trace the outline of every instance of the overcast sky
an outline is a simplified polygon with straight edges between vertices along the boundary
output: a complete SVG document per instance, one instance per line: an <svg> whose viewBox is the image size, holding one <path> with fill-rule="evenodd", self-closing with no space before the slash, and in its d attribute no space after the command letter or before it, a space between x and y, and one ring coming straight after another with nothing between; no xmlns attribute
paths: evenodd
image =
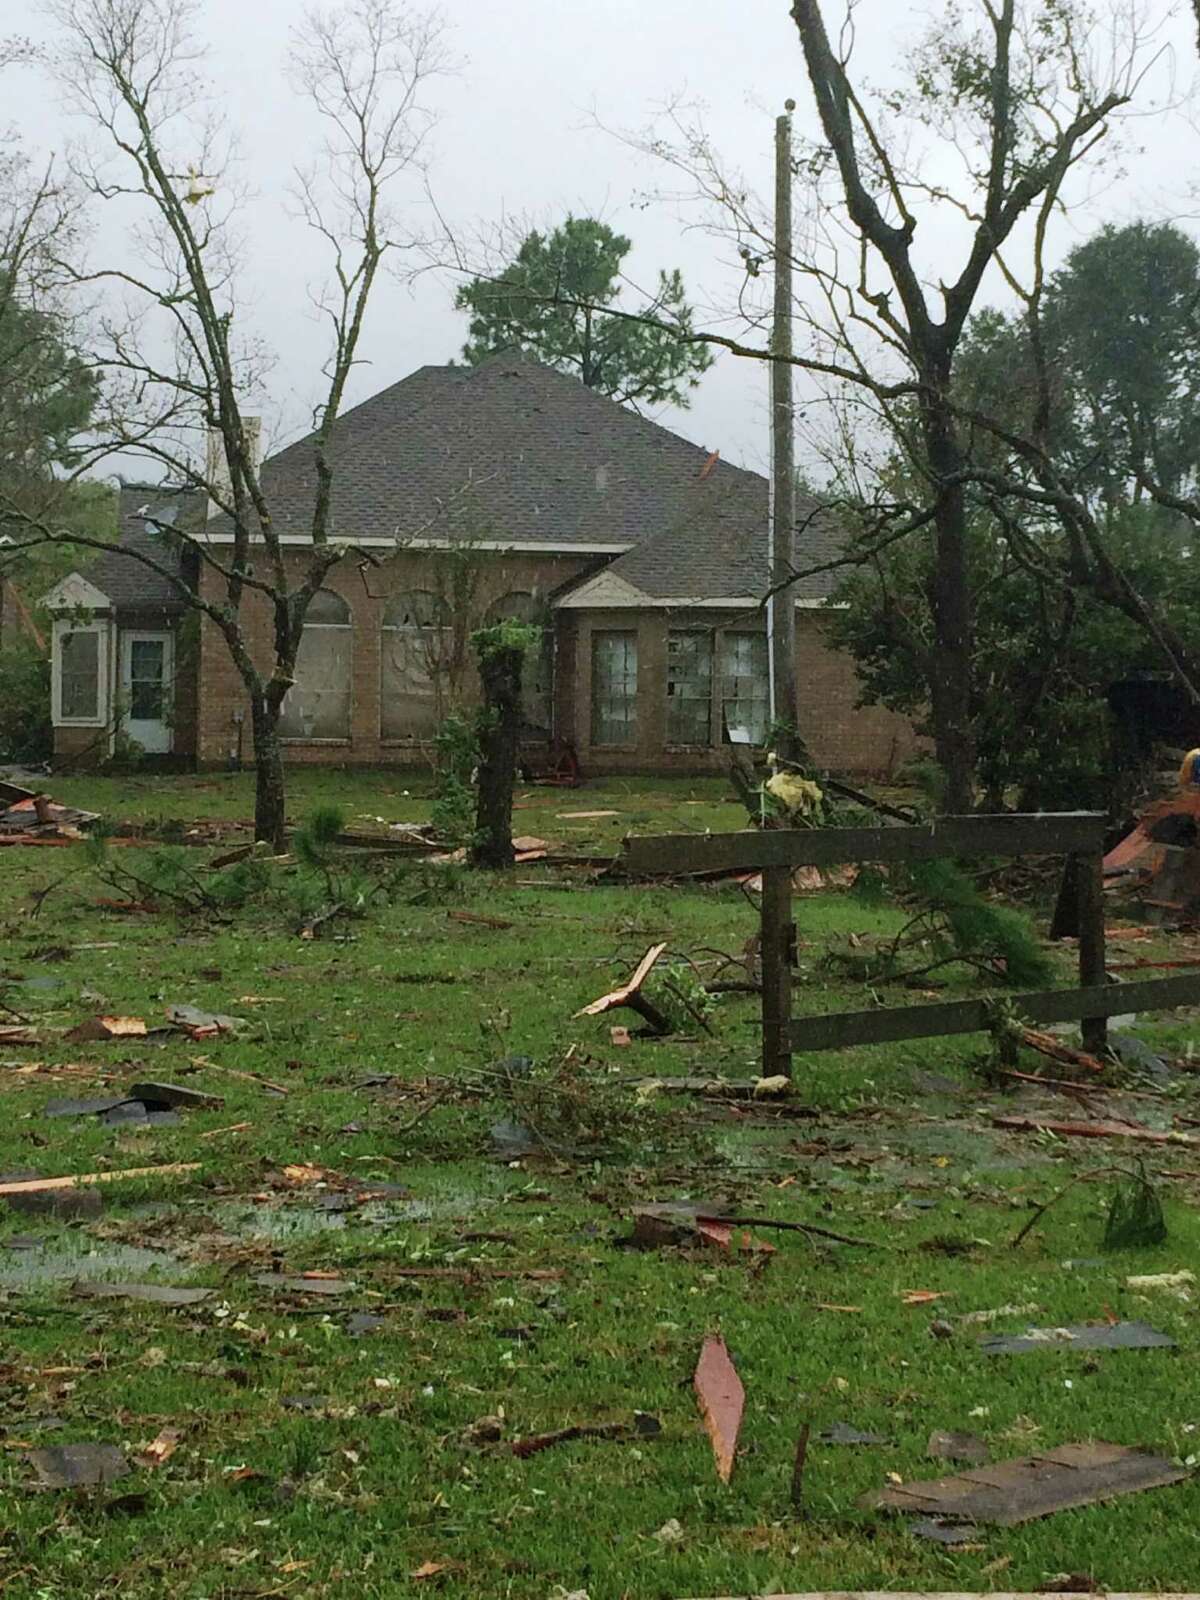
<svg viewBox="0 0 1200 1600"><path fill-rule="evenodd" d="M599 216L634 239L633 279L650 282L659 267L681 267L691 297L703 307L728 307L739 286L730 249L695 227L670 203L644 203L646 192L671 186L670 176L595 126L646 127L666 100L679 95L702 102L715 145L763 192L769 192L773 118L788 95L797 99L799 128L816 128L788 0L445 0L449 44L462 66L432 92L441 118L432 145L431 183L442 211L464 234L512 215L552 223L569 211ZM242 132L247 177L260 195L246 216L248 315L278 355L267 426L275 440L300 432L320 387L318 371L326 340L305 292L324 264L316 244L285 216L283 205L291 164L313 148L312 119L285 82L283 58L289 28L302 11L301 0L201 0L200 29L211 50L209 70L215 94ZM452 308L453 281L430 273L410 288L388 282L374 303L350 399L360 399L425 363L443 363L460 352L466 319ZM1200 137L1179 117L1139 122L1124 175L1112 175L1058 231L1058 255L1104 220L1123 222L1137 215L1186 217L1191 168L1200 168ZM702 382L689 412L662 412L659 419L731 460L762 469L767 462L765 368L723 355ZM0 78L0 122L19 126L34 151L61 151L74 129L51 88L30 69ZM857 61L877 83L893 76L920 16L941 10L936 0L912 10L891 0L862 0ZM921 222L927 257L935 271L944 250L947 276L956 270L958 237L950 217ZM1159 36L1173 54L1177 86L1193 75L1194 27L1183 14ZM2 25L44 40L52 35L31 0L4 0ZM1162 70L1149 92L1165 92ZM108 245L102 223L96 248Z"/></svg>

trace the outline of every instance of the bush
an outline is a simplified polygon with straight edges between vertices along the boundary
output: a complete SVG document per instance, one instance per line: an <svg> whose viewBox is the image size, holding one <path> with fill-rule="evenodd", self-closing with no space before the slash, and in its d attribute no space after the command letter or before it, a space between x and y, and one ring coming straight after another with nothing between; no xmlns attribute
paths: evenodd
<svg viewBox="0 0 1200 1600"><path fill-rule="evenodd" d="M0 758L16 762L37 763L48 761L53 753L53 733L51 717L51 683L49 658L31 643L23 640L0 651Z"/></svg>

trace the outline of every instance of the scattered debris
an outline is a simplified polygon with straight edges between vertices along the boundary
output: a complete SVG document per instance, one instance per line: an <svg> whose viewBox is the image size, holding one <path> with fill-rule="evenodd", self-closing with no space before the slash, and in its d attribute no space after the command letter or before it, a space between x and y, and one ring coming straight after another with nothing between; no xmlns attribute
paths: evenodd
<svg viewBox="0 0 1200 1600"><path fill-rule="evenodd" d="M72 1294L78 1298L97 1299L121 1299L175 1307L192 1306L212 1297L214 1290L205 1288L133 1283L118 1283L90 1280L79 1280L72 1285Z"/></svg>
<svg viewBox="0 0 1200 1600"><path fill-rule="evenodd" d="M68 844L81 838L84 831L98 819L98 814L58 804L48 796L5 781L0 784L0 845L45 845Z"/></svg>
<svg viewBox="0 0 1200 1600"><path fill-rule="evenodd" d="M639 1013L656 1034L665 1034L671 1031L670 1025L663 1013L646 998L642 988L650 973L667 948L667 944L663 942L650 947L644 955L627 983L608 993L576 1012L575 1017L601 1015L613 1009L627 1006Z"/></svg>
<svg viewBox="0 0 1200 1600"><path fill-rule="evenodd" d="M610 1042L616 1047L626 1047L632 1045L632 1037L628 1028L621 1025L613 1025L610 1030Z"/></svg>
<svg viewBox="0 0 1200 1600"><path fill-rule="evenodd" d="M1052 1513L1182 1481L1191 1475L1188 1470L1150 1452L1101 1442L1062 1445L1056 1449L935 1480L897 1485L867 1494L859 1503L869 1508L919 1512L998 1526L1012 1526Z"/></svg>
<svg viewBox="0 0 1200 1600"><path fill-rule="evenodd" d="M497 931L508 931L515 925L511 920L463 910L449 910L447 914L448 919L462 924L482 926Z"/></svg>
<svg viewBox="0 0 1200 1600"><path fill-rule="evenodd" d="M1066 1346L1084 1350L1103 1349L1130 1349L1175 1348L1176 1342L1143 1322L1136 1321L1124 1322L1083 1324L1052 1328L1029 1328L1024 1335L995 1335L984 1339L980 1345L983 1352L990 1355L1022 1353Z"/></svg>
<svg viewBox="0 0 1200 1600"><path fill-rule="evenodd" d="M864 1446L882 1446L892 1443L886 1436L839 1421L822 1430L818 1435L819 1442L826 1444L855 1447Z"/></svg>
<svg viewBox="0 0 1200 1600"><path fill-rule="evenodd" d="M1200 1137L1180 1132L1155 1130L1138 1123L1112 1121L1096 1122L1065 1122L1025 1116L1002 1115L991 1117L992 1126L1015 1131L1051 1133L1059 1137L1122 1138L1158 1144L1172 1144L1200 1148Z"/></svg>
<svg viewBox="0 0 1200 1600"><path fill-rule="evenodd" d="M192 1162L73 1175L61 1177L29 1179L0 1183L0 1197L42 1193L50 1191L147 1177L164 1178L199 1170L200 1164Z"/></svg>
<svg viewBox="0 0 1200 1600"><path fill-rule="evenodd" d="M20 1184L35 1184L40 1181L42 1175L31 1169L19 1169L0 1174L0 1196L9 1209L25 1215L51 1215L64 1218L95 1217L103 1211L103 1199L98 1190L94 1188L57 1189L46 1192L38 1188L13 1190L10 1186ZM14 1244L11 1237L7 1242L10 1249Z"/></svg>
<svg viewBox="0 0 1200 1600"><path fill-rule="evenodd" d="M718 1477L728 1484L732 1474L745 1401L744 1389L724 1342L719 1336L709 1335L703 1342L693 1380L702 1415L711 1440Z"/></svg>
<svg viewBox="0 0 1200 1600"><path fill-rule="evenodd" d="M223 1097L195 1089L163 1082L138 1082L129 1087L127 1098L141 1102L149 1109L193 1108L198 1109L220 1109L226 1104Z"/></svg>
<svg viewBox="0 0 1200 1600"><path fill-rule="evenodd" d="M957 1463L979 1465L989 1460L989 1450L984 1440L974 1433L950 1430L935 1430L930 1436L926 1446L926 1456Z"/></svg>
<svg viewBox="0 0 1200 1600"><path fill-rule="evenodd" d="M29 1450L25 1455L38 1474L42 1487L50 1489L71 1488L108 1483L127 1475L131 1469L121 1450L110 1444L82 1443Z"/></svg>
<svg viewBox="0 0 1200 1600"><path fill-rule="evenodd" d="M1068 1045L1051 1033L1040 1031L1027 1026L1020 1026L1016 1031L1016 1041L1027 1048L1048 1058L1069 1065L1079 1067L1094 1074L1104 1074L1107 1064L1093 1055Z"/></svg>
<svg viewBox="0 0 1200 1600"><path fill-rule="evenodd" d="M1179 1271L1156 1274L1128 1276L1125 1280L1125 1287L1130 1290L1139 1292L1156 1291L1171 1293L1182 1299L1189 1299L1188 1287L1196 1282L1194 1272L1184 1269Z"/></svg>
<svg viewBox="0 0 1200 1600"><path fill-rule="evenodd" d="M632 1423L621 1422L573 1425L547 1433L515 1441L510 1447L512 1454L520 1458L525 1458L559 1444L581 1439L610 1439L619 1440L657 1437L662 1431L662 1426L658 1419L648 1413L635 1410Z"/></svg>
<svg viewBox="0 0 1200 1600"><path fill-rule="evenodd" d="M339 1296L353 1289L355 1285L349 1281L316 1273L301 1274L294 1276L278 1273L261 1273L252 1278L255 1284L285 1292L313 1294L325 1296Z"/></svg>
<svg viewBox="0 0 1200 1600"><path fill-rule="evenodd" d="M657 1248L695 1243L698 1237L707 1237L710 1241L717 1242L709 1226L707 1233L701 1224L717 1224L723 1228L771 1228L796 1232L839 1243L865 1248L875 1248L873 1242L842 1234L818 1225L756 1215L731 1215L722 1206L683 1202L669 1202L636 1207L632 1213L633 1231L625 1242L634 1248Z"/></svg>
<svg viewBox="0 0 1200 1600"><path fill-rule="evenodd" d="M171 1005L166 1009L169 1021L195 1040L210 1038L223 1033L235 1033L247 1026L245 1019L210 1012L188 1005Z"/></svg>
<svg viewBox="0 0 1200 1600"><path fill-rule="evenodd" d="M1042 1308L1035 1302L1025 1302L1018 1304L1009 1304L994 1308L981 1310L960 1315L958 1321L965 1326L986 1326L1003 1317L1012 1316L1025 1316L1037 1313Z"/></svg>
<svg viewBox="0 0 1200 1600"><path fill-rule="evenodd" d="M169 1427L161 1430L154 1439L133 1457L139 1465L145 1468L153 1468L163 1465L174 1454L183 1435L181 1430Z"/></svg>
<svg viewBox="0 0 1200 1600"><path fill-rule="evenodd" d="M72 1042L110 1041L116 1039L147 1036L148 1029L144 1019L137 1017L111 1016L101 1016L88 1019L63 1034L65 1040Z"/></svg>
<svg viewBox="0 0 1200 1600"><path fill-rule="evenodd" d="M557 820L594 820L619 816L620 812L616 810L601 809L599 810L585 810L556 813Z"/></svg>

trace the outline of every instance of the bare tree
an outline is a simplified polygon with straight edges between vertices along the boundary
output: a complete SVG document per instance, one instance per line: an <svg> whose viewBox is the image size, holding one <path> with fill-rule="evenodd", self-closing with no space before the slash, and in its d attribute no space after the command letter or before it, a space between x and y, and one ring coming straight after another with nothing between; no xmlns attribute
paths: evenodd
<svg viewBox="0 0 1200 1600"><path fill-rule="evenodd" d="M1005 253L1042 252L1052 219L1071 201L1071 178L1082 165L1095 166L1114 122L1130 107L1162 50L1138 0L1115 0L1102 20L1076 0L1046 6L1033 0L974 0L945 8L907 54L900 84L875 90L854 70L853 53L861 0L846 0L832 35L821 0L794 0L790 7L823 137L796 150L801 213L791 262L798 280L796 363L897 445L924 489L913 504L876 496L868 507L868 549L931 525L936 551L932 596L936 638L928 656L932 724L949 810L971 808L974 762L970 709L971 597L967 564L965 487L972 473L954 388L956 359L969 316L980 303L987 283L1012 270ZM745 326L765 330L766 315L755 288L775 252L771 224L742 175L728 170L695 116L679 106L669 109L669 129L635 141L689 180L678 200L703 202L718 215L718 228L736 243L747 276L738 309ZM767 339L706 332L696 336L745 356L773 360ZM933 225L942 228L936 258L925 252L924 239ZM953 271L944 238L957 239Z"/></svg>
<svg viewBox="0 0 1200 1600"><path fill-rule="evenodd" d="M96 335L96 364L104 379L103 415L91 461L119 452L143 459L178 484L200 491L218 508L229 541L216 545L183 523L172 530L194 554L195 578L147 553L136 558L162 573L223 637L250 699L256 775L256 835L281 846L286 815L278 718L290 687L308 604L347 547L333 525L334 431L356 360L370 298L389 254L410 243L390 202L399 179L420 174L432 118L424 100L430 77L447 67L441 20L396 0L349 0L307 13L293 35L289 64L294 83L324 132L323 149L311 167L294 174L298 212L326 245L331 273L314 298L330 334L313 437L314 488L305 546L290 560L273 518L270 489L259 470L250 410L263 387L269 356L249 329L236 292L245 258L236 225L239 201L233 139L209 100L196 33L197 0L50 0L62 32L52 56L70 103L90 124L86 143L73 159L76 176L95 204L116 208L129 218L131 251L121 259L65 268L73 284L107 296ZM248 615L251 604L267 608L272 641L268 659L255 653ZM67 537L47 518L27 522L28 543Z"/></svg>

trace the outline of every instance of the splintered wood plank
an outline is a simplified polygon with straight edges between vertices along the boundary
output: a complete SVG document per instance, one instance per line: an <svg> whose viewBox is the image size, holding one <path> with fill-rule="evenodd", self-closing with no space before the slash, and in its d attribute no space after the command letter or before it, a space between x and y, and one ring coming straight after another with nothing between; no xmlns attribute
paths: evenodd
<svg viewBox="0 0 1200 1600"><path fill-rule="evenodd" d="M1040 1454L976 1468L942 1478L893 1486L868 1494L858 1502L866 1507L948 1516L961 1521L1008 1527L1059 1511L1181 1481L1191 1474L1163 1457L1122 1446L1097 1442L1066 1445Z"/></svg>
<svg viewBox="0 0 1200 1600"><path fill-rule="evenodd" d="M200 1163L175 1163L166 1165L72 1175L54 1178L39 1178L13 1181L0 1184L0 1196L40 1193L146 1177L170 1177L199 1170Z"/></svg>
<svg viewBox="0 0 1200 1600"><path fill-rule="evenodd" d="M718 1476L724 1482L729 1482L733 1469L745 1398L743 1386L722 1339L718 1336L711 1335L705 1338L694 1374L694 1384L701 1410L712 1444Z"/></svg>

